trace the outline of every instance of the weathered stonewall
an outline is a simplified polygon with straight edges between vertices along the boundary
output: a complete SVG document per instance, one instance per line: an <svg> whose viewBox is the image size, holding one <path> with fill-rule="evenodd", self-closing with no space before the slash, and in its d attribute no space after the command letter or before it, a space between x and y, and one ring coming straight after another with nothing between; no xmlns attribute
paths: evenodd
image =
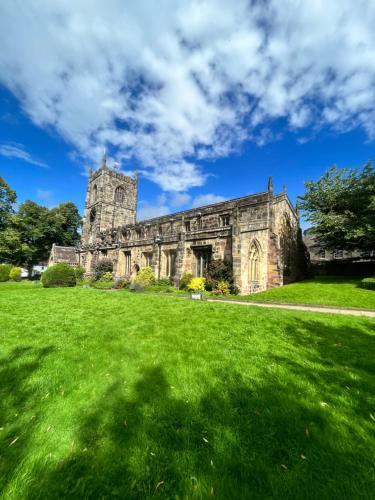
<svg viewBox="0 0 375 500"><path fill-rule="evenodd" d="M204 275L211 259L226 259L232 263L235 283L242 293L251 293L289 283L301 277L302 248L298 216L286 193L274 194L272 181L270 177L267 191L219 203L138 222L136 216L138 180L136 176L130 177L109 168L104 157L101 167L95 172L90 171L86 198L81 246L77 249L77 262L85 267L87 274L92 273L96 262L103 257L113 260L115 277L129 278L138 267L151 266L158 278L171 278L177 286L183 272L189 272L197 276Z"/></svg>

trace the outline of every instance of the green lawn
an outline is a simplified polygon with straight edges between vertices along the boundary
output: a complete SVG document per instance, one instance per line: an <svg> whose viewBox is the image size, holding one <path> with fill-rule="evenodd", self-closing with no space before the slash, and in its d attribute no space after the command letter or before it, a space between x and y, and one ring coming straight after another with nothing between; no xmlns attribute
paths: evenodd
<svg viewBox="0 0 375 500"><path fill-rule="evenodd" d="M199 498L356 499L373 498L375 450L375 389L374 366L375 323L372 319L242 307L238 305L189 301L158 296L86 289L43 289L33 284L1 284L0 289L0 490L5 499L94 498L169 498L176 499Z"/></svg>
<svg viewBox="0 0 375 500"><path fill-rule="evenodd" d="M375 309L375 291L363 289L358 286L361 278L339 277L334 277L319 277L295 283L263 292L246 296L230 296L231 299L239 300L281 303L302 304L309 304L355 308Z"/></svg>

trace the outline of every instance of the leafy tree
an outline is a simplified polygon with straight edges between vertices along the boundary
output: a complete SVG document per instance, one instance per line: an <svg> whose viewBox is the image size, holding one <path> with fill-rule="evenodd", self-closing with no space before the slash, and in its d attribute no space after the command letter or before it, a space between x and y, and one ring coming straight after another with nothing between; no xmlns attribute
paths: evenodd
<svg viewBox="0 0 375 500"><path fill-rule="evenodd" d="M59 205L57 207L50 210L50 220L54 243L65 246L73 246L77 244L80 238L79 229L81 225L81 218L79 214L77 206L71 202L67 202Z"/></svg>
<svg viewBox="0 0 375 500"><path fill-rule="evenodd" d="M340 169L335 166L331 167L317 182L311 181L305 183L306 191L304 195L299 198L299 206L304 212L304 216L313 226L313 233L322 246L329 249L340 248L348 250L358 249L363 250L373 250L375 246L375 171L369 162L362 170L350 169Z"/></svg>
<svg viewBox="0 0 375 500"><path fill-rule="evenodd" d="M51 225L50 211L46 208L32 201L28 200L19 206L19 210L14 220L14 227L19 234L23 247L23 263L28 269L30 273L34 265L48 259L49 254L53 241L54 229Z"/></svg>
<svg viewBox="0 0 375 500"><path fill-rule="evenodd" d="M12 190L2 177L0 175L0 231L4 230L9 220L10 216L14 213L13 206L16 201L16 191Z"/></svg>
<svg viewBox="0 0 375 500"><path fill-rule="evenodd" d="M16 227L14 226L15 222L14 216L12 219L12 223L7 226L3 231L0 231L0 262L5 262L16 265L24 265L25 261L25 256L28 251L28 245L22 242L20 233Z"/></svg>
<svg viewBox="0 0 375 500"><path fill-rule="evenodd" d="M15 265L21 265L27 267L30 275L34 265L47 260L53 243L69 246L76 244L79 240L79 229L81 222L77 207L72 202L64 203L51 210L29 200L20 205L17 213L9 216L7 226L4 231L0 232L0 261L8 262Z"/></svg>

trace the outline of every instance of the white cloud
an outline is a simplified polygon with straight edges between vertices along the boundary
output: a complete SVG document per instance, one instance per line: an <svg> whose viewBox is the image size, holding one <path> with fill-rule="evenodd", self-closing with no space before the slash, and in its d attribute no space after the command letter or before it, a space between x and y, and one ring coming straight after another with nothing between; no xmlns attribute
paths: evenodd
<svg viewBox="0 0 375 500"><path fill-rule="evenodd" d="M224 201L225 201L226 198L222 196L213 194L204 194L198 196L194 198L192 205L193 207L197 207L218 203Z"/></svg>
<svg viewBox="0 0 375 500"><path fill-rule="evenodd" d="M140 221L157 217L170 213L170 209L166 202L166 196L163 194L158 197L155 205L149 203L145 201L140 201L137 213L137 219Z"/></svg>
<svg viewBox="0 0 375 500"><path fill-rule="evenodd" d="M340 131L362 128L371 140L375 138L375 2L371 0L343 0L269 1L178 0L127 2L120 0L78 0L73 5L62 0L31 0L21 3L5 0L0 5L0 81L18 97L25 111L37 125L53 128L76 147L79 154L97 164L105 143L124 165L136 163L145 175L170 192L183 192L193 186L203 186L205 177L197 162L225 156L247 139L261 145L276 138L270 130L273 120L283 118L290 129L296 131L308 126L315 131L326 125Z"/></svg>
<svg viewBox="0 0 375 500"><path fill-rule="evenodd" d="M48 205L50 205L52 202L53 198L53 194L52 192L48 190L38 189L37 192L37 197L41 200Z"/></svg>
<svg viewBox="0 0 375 500"><path fill-rule="evenodd" d="M186 205L191 202L191 197L189 194L185 193L174 193L171 197L170 202L171 206L175 208L178 208L182 206Z"/></svg>
<svg viewBox="0 0 375 500"><path fill-rule="evenodd" d="M181 208L183 205L186 208L196 208L224 201L227 199L222 196L209 193L209 194L198 195L193 200L190 195L186 193L163 193L158 196L154 204L146 201L140 200L138 210L138 220L143 220L161 216L174 212L176 208Z"/></svg>
<svg viewBox="0 0 375 500"><path fill-rule="evenodd" d="M23 144L13 143L5 144L0 145L0 155L7 158L21 160L33 165L35 165L44 168L49 168L47 164L38 160L34 159L24 148Z"/></svg>

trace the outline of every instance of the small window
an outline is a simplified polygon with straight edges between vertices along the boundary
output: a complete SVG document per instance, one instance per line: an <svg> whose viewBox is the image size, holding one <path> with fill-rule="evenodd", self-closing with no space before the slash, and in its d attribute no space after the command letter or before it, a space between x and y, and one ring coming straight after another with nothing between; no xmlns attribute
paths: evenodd
<svg viewBox="0 0 375 500"><path fill-rule="evenodd" d="M335 251L334 249L333 256L335 259L339 259L343 258L343 250L337 249Z"/></svg>
<svg viewBox="0 0 375 500"><path fill-rule="evenodd" d="M197 226L198 230L202 229L202 217L200 216L198 216L197 221Z"/></svg>
<svg viewBox="0 0 375 500"><path fill-rule="evenodd" d="M230 216L227 214L220 216L220 225L223 227L229 226L230 224Z"/></svg>
<svg viewBox="0 0 375 500"><path fill-rule="evenodd" d="M185 231L188 232L192 231L191 230L191 225L190 221L185 221L184 223L185 227Z"/></svg>
<svg viewBox="0 0 375 500"><path fill-rule="evenodd" d="M152 256L153 256L152 252L144 252L143 254L144 266L146 267L150 267L152 263Z"/></svg>
<svg viewBox="0 0 375 500"><path fill-rule="evenodd" d="M194 250L195 259L196 261L196 276L201 277L202 277L206 276L208 269L208 267L211 261L212 253L212 248L210 247L202 247L204 248L199 248Z"/></svg>
<svg viewBox="0 0 375 500"><path fill-rule="evenodd" d="M325 250L319 250L317 254L318 258L320 259L324 259L326 258L326 254Z"/></svg>
<svg viewBox="0 0 375 500"><path fill-rule="evenodd" d="M139 228L138 227L135 231L136 237L138 239L140 239L142 235L141 229Z"/></svg>
<svg viewBox="0 0 375 500"><path fill-rule="evenodd" d="M129 250L128 252L124 252L125 258L125 273L126 275L130 275L131 273L131 253Z"/></svg>
<svg viewBox="0 0 375 500"><path fill-rule="evenodd" d="M171 250L169 251L165 251L164 253L165 267L165 276L169 278L173 278L175 276L176 272L176 260L177 254L175 250Z"/></svg>

